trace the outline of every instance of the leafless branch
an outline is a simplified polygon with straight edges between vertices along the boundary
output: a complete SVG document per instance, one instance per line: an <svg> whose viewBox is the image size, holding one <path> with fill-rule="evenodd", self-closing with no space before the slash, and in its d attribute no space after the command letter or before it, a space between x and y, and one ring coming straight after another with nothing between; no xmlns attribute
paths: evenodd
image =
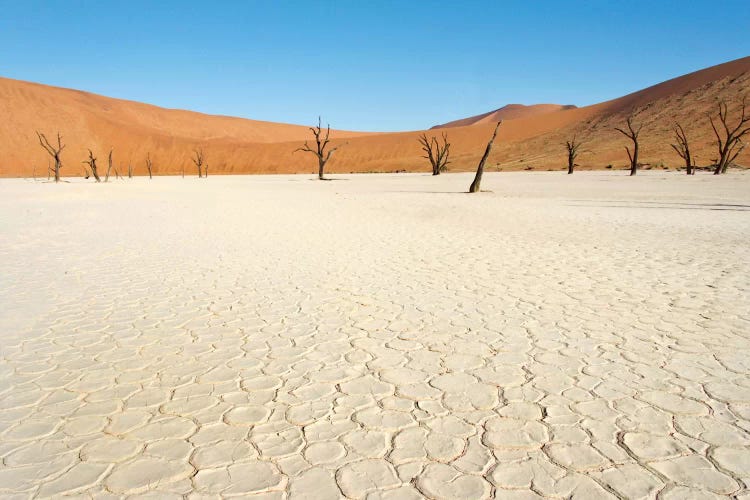
<svg viewBox="0 0 750 500"><path fill-rule="evenodd" d="M342 146L329 147L330 125L323 131L320 116L316 127L308 127L314 137L316 145L314 149L305 141L302 147L295 149L294 152L300 151L312 153L317 157L319 170L318 171L318 178L324 181L324 172L325 166L335 151Z"/></svg>

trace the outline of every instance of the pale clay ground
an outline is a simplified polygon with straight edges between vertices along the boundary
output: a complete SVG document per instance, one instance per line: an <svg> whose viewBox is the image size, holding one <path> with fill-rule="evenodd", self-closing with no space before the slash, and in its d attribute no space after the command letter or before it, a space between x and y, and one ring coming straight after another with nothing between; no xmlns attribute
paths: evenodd
<svg viewBox="0 0 750 500"><path fill-rule="evenodd" d="M60 185L16 179L0 179L0 496L10 498L77 496L109 499L142 494L154 498L421 498L711 498L728 495L750 498L750 173L721 176L644 172L633 178L620 171L601 173L487 173L480 195L464 194L472 175L352 175L333 182L311 181L309 176L282 176L138 179L98 185L80 180Z"/></svg>

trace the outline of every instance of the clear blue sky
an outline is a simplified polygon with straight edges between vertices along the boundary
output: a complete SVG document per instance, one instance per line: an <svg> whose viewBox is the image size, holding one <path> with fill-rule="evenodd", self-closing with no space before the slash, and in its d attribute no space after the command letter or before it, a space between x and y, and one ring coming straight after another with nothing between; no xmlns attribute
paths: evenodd
<svg viewBox="0 0 750 500"><path fill-rule="evenodd" d="M412 130L494 109L508 103L554 103L584 105L614 98L687 72L750 55L750 1L519 1L275 1L64 1L0 0L0 76L39 82L170 107L273 121L310 124L321 114L334 128L357 130Z"/></svg>

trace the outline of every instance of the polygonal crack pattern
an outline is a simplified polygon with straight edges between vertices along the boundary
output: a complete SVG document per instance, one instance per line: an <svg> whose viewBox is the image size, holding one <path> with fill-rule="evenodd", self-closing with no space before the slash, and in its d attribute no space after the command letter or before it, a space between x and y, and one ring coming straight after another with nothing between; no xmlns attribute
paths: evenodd
<svg viewBox="0 0 750 500"><path fill-rule="evenodd" d="M748 253L735 248L750 233L748 220L697 213L681 223L668 213L660 226L633 217L629 209L611 209L606 216L556 200L487 198L485 203L434 193L411 197L329 185L297 187L273 184L269 191L234 192L229 185L220 201L198 191L161 193L169 204L140 187L143 204L94 198L84 216L71 209L64 228L54 223L60 202L41 199L15 200L13 225L0 249L4 322L0 350L0 497L52 497L66 495L107 498L149 493L158 498L188 497L398 498L689 498L747 494L750 483L750 318ZM405 203L400 213L388 212L386 200ZM9 205L2 205L4 221L11 221Z"/></svg>

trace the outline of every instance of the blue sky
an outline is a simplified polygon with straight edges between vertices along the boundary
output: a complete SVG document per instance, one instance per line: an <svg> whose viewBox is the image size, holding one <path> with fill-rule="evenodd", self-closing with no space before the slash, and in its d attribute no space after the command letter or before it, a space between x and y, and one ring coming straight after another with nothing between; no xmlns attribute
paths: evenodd
<svg viewBox="0 0 750 500"><path fill-rule="evenodd" d="M412 130L494 109L508 103L552 103L585 105L613 98L688 72L750 55L750 1L506 1L236 1L64 1L0 0L0 76L80 89L114 97L146 102L161 106L281 122L311 124L319 114L335 128L355 130Z"/></svg>

